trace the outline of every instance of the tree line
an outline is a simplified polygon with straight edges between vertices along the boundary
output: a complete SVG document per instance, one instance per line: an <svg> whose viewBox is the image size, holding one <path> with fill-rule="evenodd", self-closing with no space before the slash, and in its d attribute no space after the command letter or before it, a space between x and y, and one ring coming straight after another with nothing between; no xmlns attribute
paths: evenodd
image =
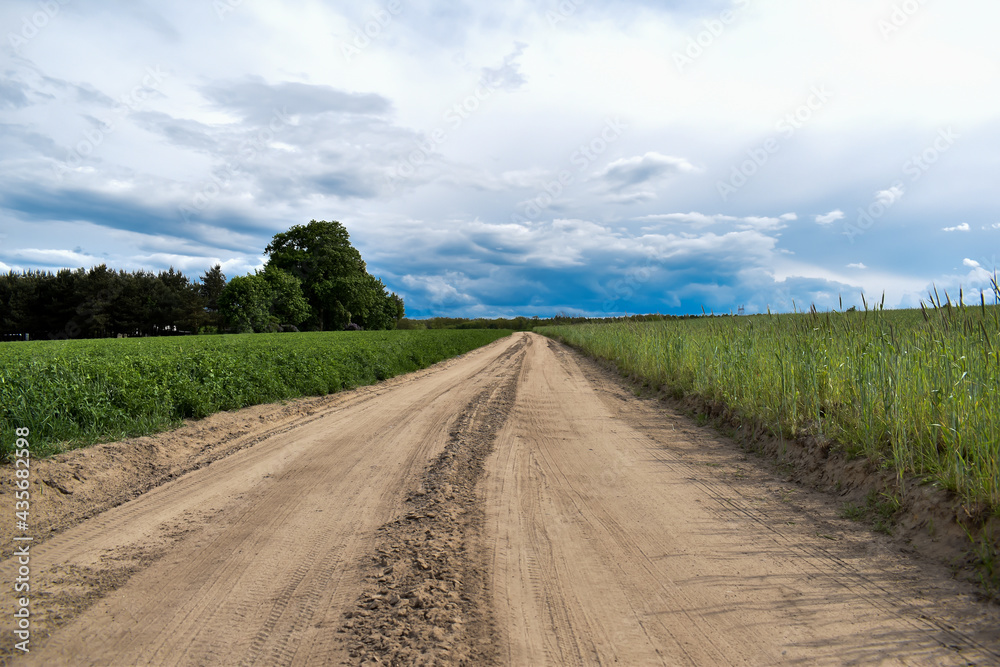
<svg viewBox="0 0 1000 667"><path fill-rule="evenodd" d="M172 268L162 272L111 270L105 264L88 269L11 272L0 276L0 339L49 339L147 336L225 332L240 333L309 330L392 329L404 315L404 301L394 293L389 293L381 280L369 274L359 252L352 246L346 229L337 221L312 221L275 235L263 253L269 258L262 270L227 281L220 264L208 269L196 283Z"/></svg>
<svg viewBox="0 0 1000 667"><path fill-rule="evenodd" d="M594 317L574 316L562 313L549 317L532 316L532 317L519 316L511 318L475 318L435 317L416 320L404 318L397 323L398 329L500 329L518 331L529 331L541 326L555 326L587 323L638 322L663 321L695 318L695 315L685 315L641 314L626 316Z"/></svg>

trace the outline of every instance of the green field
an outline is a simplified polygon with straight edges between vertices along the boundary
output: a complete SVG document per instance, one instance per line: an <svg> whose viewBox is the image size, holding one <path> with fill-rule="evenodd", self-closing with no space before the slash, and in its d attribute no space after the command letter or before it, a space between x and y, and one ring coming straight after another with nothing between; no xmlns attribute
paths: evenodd
<svg viewBox="0 0 1000 667"><path fill-rule="evenodd" d="M537 332L564 340L592 355L615 362L622 371L677 396L694 395L729 406L744 417L762 421L783 438L818 433L836 440L851 456L866 456L881 466L935 480L970 501L985 503L1000 513L1000 309L982 304L965 308L946 303L943 307L919 310L719 317L648 323L630 322L538 328Z"/></svg>
<svg viewBox="0 0 1000 667"><path fill-rule="evenodd" d="M14 428L29 427L35 456L44 456L78 446L155 432L178 425L184 418L203 417L215 412L296 397L325 394L372 383L421 368L471 350L511 334L501 330L425 330L268 334L0 343L0 427L5 457L15 440Z"/></svg>

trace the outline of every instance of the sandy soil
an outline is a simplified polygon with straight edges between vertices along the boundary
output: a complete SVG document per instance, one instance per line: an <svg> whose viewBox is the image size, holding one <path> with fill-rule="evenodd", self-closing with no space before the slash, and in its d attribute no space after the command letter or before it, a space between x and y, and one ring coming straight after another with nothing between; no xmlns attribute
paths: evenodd
<svg viewBox="0 0 1000 667"><path fill-rule="evenodd" d="M901 549L907 545L838 517L839 499L793 484L742 449L655 401L635 398L614 375L563 346L533 334L518 334L427 370L344 394L217 415L165 434L68 453L33 467L32 650L27 656L13 650L11 615L3 616L0 657L19 665L287 665L383 663L504 665L625 664L1000 664L1000 613L942 566ZM13 581L10 522L3 522L0 579ZM13 507L10 470L2 470L0 480L3 507Z"/></svg>

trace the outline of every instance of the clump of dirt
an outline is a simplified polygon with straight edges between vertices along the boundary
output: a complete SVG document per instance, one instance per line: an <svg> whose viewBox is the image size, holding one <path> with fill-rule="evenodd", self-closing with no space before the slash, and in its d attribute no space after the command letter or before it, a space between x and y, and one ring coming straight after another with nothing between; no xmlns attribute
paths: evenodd
<svg viewBox="0 0 1000 667"><path fill-rule="evenodd" d="M482 499L475 489L497 436L515 401L517 373L501 384L483 391L468 404L453 427L447 447L429 468L418 488L407 496L407 513L382 527L377 549L355 608L347 613L341 631L347 635L349 655L361 664L372 663L419 665L487 665L497 663L494 621L484 574L487 570L485 556L476 549L484 523Z"/></svg>

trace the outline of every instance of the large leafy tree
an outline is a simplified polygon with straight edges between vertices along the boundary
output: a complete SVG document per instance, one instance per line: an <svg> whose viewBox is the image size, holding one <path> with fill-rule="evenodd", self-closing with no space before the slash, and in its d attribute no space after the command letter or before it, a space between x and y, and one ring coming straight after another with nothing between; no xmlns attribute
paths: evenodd
<svg viewBox="0 0 1000 667"><path fill-rule="evenodd" d="M386 315L390 312L396 313L396 306L389 307L387 302L391 299L381 281L368 274L366 265L357 249L352 246L346 228L338 221L312 221L307 225L295 225L286 232L276 234L265 249L268 260L268 268L273 267L290 273L301 281L302 290L311 312L305 325L319 330L341 330L352 322L362 327L383 329L395 326L395 320Z"/></svg>
<svg viewBox="0 0 1000 667"><path fill-rule="evenodd" d="M299 280L288 273L270 266L251 275L234 277L223 290L218 299L219 312L228 328L236 333L263 332L276 332L295 327L309 317L310 309L303 296Z"/></svg>
<svg viewBox="0 0 1000 667"><path fill-rule="evenodd" d="M300 280L294 276L273 266L267 266L260 274L268 284L272 297L270 308L272 322L280 327L297 326L310 317L310 307L303 294Z"/></svg>
<svg viewBox="0 0 1000 667"><path fill-rule="evenodd" d="M234 277L227 285L218 299L219 312L230 329L237 333L246 333L267 331L270 323L270 308L273 298L273 294L269 285L261 274Z"/></svg>

